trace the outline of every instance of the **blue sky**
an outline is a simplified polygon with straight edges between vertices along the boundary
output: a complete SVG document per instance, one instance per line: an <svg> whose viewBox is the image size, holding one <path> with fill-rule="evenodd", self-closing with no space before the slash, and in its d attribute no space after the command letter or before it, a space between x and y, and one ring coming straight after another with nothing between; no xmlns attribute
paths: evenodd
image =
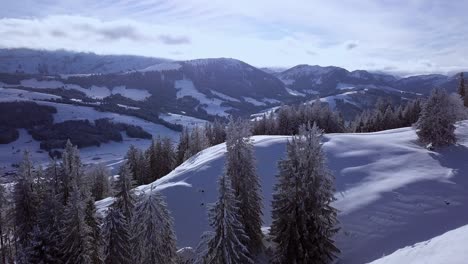
<svg viewBox="0 0 468 264"><path fill-rule="evenodd" d="M256 66L290 67L299 64L336 65L350 70L361 69L389 72L402 75L430 73L450 73L468 69L468 14L468 1L420 0L290 0L286 1L266 0L242 0L232 1L210 0L141 0L137 1L107 0L15 0L3 2L0 11L0 47L22 47L46 49L63 49L79 51L90 51L100 54L131 54L169 58L178 60L199 58L226 57L236 58Z"/></svg>

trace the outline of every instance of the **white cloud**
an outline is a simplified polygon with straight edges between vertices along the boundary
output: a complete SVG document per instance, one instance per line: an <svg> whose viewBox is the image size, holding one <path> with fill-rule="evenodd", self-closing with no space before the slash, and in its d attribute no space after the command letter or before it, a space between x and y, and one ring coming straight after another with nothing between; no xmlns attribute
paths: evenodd
<svg viewBox="0 0 468 264"><path fill-rule="evenodd" d="M410 0L406 1L340 0L319 1L301 0L279 1L255 0L240 0L233 2L205 0L165 0L117 1L105 0L99 1L17 0L4 3L0 12L0 46L57 49L61 48L102 53L132 54L187 59L206 57L234 57L258 66L291 66L302 63L339 66L351 69L367 69L371 70L392 69L396 72L416 73L440 72L445 73L468 66L465 55L468 51L468 30L466 26L468 19L464 11L468 6L464 1Z"/></svg>

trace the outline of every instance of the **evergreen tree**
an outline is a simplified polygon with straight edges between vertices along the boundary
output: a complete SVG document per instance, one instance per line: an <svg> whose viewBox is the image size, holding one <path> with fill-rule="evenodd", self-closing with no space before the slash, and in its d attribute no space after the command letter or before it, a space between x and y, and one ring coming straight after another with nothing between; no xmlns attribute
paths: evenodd
<svg viewBox="0 0 468 264"><path fill-rule="evenodd" d="M91 264L98 264L103 263L103 251L102 253L103 246L101 234L101 220L98 216L96 210L95 202L92 197L87 199L85 210L85 223L89 226L90 230L90 243L91 245L90 252Z"/></svg>
<svg viewBox="0 0 468 264"><path fill-rule="evenodd" d="M114 204L113 206L109 207L107 214L104 220L103 231L103 237L105 244L104 263L109 264L127 264L132 262L129 226L128 222L125 218L120 209Z"/></svg>
<svg viewBox="0 0 468 264"><path fill-rule="evenodd" d="M126 222L127 220L129 227L131 222L134 208L135 204L135 199L132 188L133 187L133 183L130 170L128 166L125 164L120 167L119 175L115 183L115 188L116 193L115 198L116 200L114 204L120 211L123 215Z"/></svg>
<svg viewBox="0 0 468 264"><path fill-rule="evenodd" d="M330 205L334 199L333 177L328 170L325 163L325 157L322 150L320 140L321 132L316 125L312 127L302 127L299 135L292 138L287 145L287 157L278 163L279 171L278 180L273 197L272 208L272 219L271 234L276 245L273 262L278 263L294 263L298 264L323 263L330 263L339 251L334 245L333 236L337 231L337 211Z"/></svg>
<svg viewBox="0 0 468 264"><path fill-rule="evenodd" d="M175 164L175 155L171 140L168 138L157 138L146 152L147 160L149 160L149 169L151 180L150 182L158 179L168 174L173 168Z"/></svg>
<svg viewBox="0 0 468 264"><path fill-rule="evenodd" d="M218 189L219 194L218 201L210 208L209 212L210 224L214 230L212 236L201 238L206 241L206 250L202 250L203 255L199 257L202 261L202 263L225 264L248 263L253 263L248 248L243 242L249 240L244 230L243 224L239 220L239 204L232 188L232 184L228 176L224 175L218 181L219 186Z"/></svg>
<svg viewBox="0 0 468 264"><path fill-rule="evenodd" d="M89 177L91 182L91 193L95 200L101 200L111 195L111 188L109 180L110 175L106 167L102 164L97 164L99 165L96 165L91 169L89 173Z"/></svg>
<svg viewBox="0 0 468 264"><path fill-rule="evenodd" d="M24 252L26 254L24 263L44 264L51 263L46 261L48 258L47 254L45 250L47 246L48 241L45 233L41 231L39 227L35 226L30 234L31 240L28 246Z"/></svg>
<svg viewBox="0 0 468 264"><path fill-rule="evenodd" d="M431 144L435 147L453 144L456 142L455 131L455 122L462 118L464 110L463 103L459 97L451 96L448 95L445 90L435 89L430 96L424 105L419 119L417 123L417 133L420 140L426 144Z"/></svg>
<svg viewBox="0 0 468 264"><path fill-rule="evenodd" d="M24 260L24 254L26 254L26 249L30 247L31 235L37 222L37 214L38 198L34 188L35 188L34 181L34 168L30 159L30 155L28 151L25 151L22 162L20 164L18 176L16 184L14 186L13 196L15 209L14 214L16 229L15 237L18 244L17 249L17 260L20 261Z"/></svg>
<svg viewBox="0 0 468 264"><path fill-rule="evenodd" d="M238 121L231 120L227 128L227 138L226 145L227 149L226 166L226 173L232 182L234 192L240 203L241 211L239 212L240 216L239 220L243 226L249 240L245 242L248 247L249 252L253 254L260 252L262 245L262 240L263 236L261 230L262 202L260 181L254 165L255 160L252 143L250 139L250 128L248 124L239 119Z"/></svg>
<svg viewBox="0 0 468 264"><path fill-rule="evenodd" d="M145 156L142 151L131 145L126 155L128 165L132 173L133 177L135 181L138 185L142 185L151 182L149 171L149 164L148 160Z"/></svg>
<svg viewBox="0 0 468 264"><path fill-rule="evenodd" d="M186 160L209 146L209 143L203 128L197 126L192 129L192 130L190 134L189 145L184 157L184 160Z"/></svg>
<svg viewBox="0 0 468 264"><path fill-rule="evenodd" d="M53 172L54 163L49 165L49 166L44 175L44 184L46 188L41 199L41 204L39 208L38 219L38 229L36 232L36 245L44 245L34 249L39 250L39 254L35 253L36 257L38 254L43 263L61 263L62 258L63 258L61 250L62 244L62 238L61 234L62 228L62 222L64 210L63 206L59 199L58 195L56 191L57 186L54 185L55 181L55 175L49 172ZM36 263L39 261L32 261L32 263Z"/></svg>
<svg viewBox="0 0 468 264"><path fill-rule="evenodd" d="M82 180L82 167L81 160L79 154L78 148L71 143L69 139L66 144L65 149L62 155L62 165L61 172L62 170L61 192L63 196L63 203L64 205L68 204L69 197L70 197L72 182L75 181L78 188L82 188L84 186L84 182Z"/></svg>
<svg viewBox="0 0 468 264"><path fill-rule="evenodd" d="M0 263L6 263L7 261L7 238L8 240L7 223L8 223L7 219L8 203L6 191L4 187L0 183L0 259Z"/></svg>
<svg viewBox="0 0 468 264"><path fill-rule="evenodd" d="M176 243L175 234L173 230L173 222L168 211L161 195L157 192L151 190L149 193L140 195L140 199L135 209L133 233L133 245L134 249L132 252L136 257L136 263L146 264L147 263L175 263L177 255L176 252Z"/></svg>
<svg viewBox="0 0 468 264"><path fill-rule="evenodd" d="M465 107L468 107L468 96L466 94L466 88L464 82L464 75L462 71L460 74L460 78L458 90L458 93L463 101Z"/></svg>
<svg viewBox="0 0 468 264"><path fill-rule="evenodd" d="M92 244L91 229L85 220L86 218L86 205L82 197L80 189L77 187L77 183L74 180L71 185L71 191L68 204L66 205L64 213L64 220L62 232L63 241L62 242L63 247L62 251L64 255L64 263L92 263L91 255L92 249Z"/></svg>
<svg viewBox="0 0 468 264"><path fill-rule="evenodd" d="M183 163L186 159L186 154L188 151L190 144L190 136L189 131L187 127L184 127L180 135L179 142L177 146L176 155L176 164L179 165Z"/></svg>
<svg viewBox="0 0 468 264"><path fill-rule="evenodd" d="M224 125L219 119L215 119L213 123L212 124L208 123L207 122L205 127L206 135L207 139L208 137L209 145L212 146L225 142L226 138L226 134L225 132Z"/></svg>

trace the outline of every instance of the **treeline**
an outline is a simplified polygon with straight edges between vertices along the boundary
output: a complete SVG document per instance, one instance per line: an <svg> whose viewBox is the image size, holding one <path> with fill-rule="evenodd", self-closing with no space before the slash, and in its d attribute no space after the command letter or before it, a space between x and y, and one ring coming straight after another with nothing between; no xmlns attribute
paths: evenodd
<svg viewBox="0 0 468 264"><path fill-rule="evenodd" d="M127 164L123 165L115 179L109 176L107 169L100 165L86 171L81 161L77 147L68 142L61 161L52 160L45 169L33 165L29 153L25 152L23 160L20 165L16 181L10 193L0 184L0 263L151 263L177 263L175 237L172 226L172 220L161 195L153 190L137 195L133 190L133 177ZM108 209L102 215L96 212L95 201L108 196L114 196Z"/></svg>
<svg viewBox="0 0 468 264"><path fill-rule="evenodd" d="M340 113L330 109L329 105L317 100L310 104L303 104L295 106L283 106L275 113L271 112L269 115L265 114L260 118L256 119L253 123L252 131L254 135L293 135L298 134L300 127L309 123L311 124L315 123L327 133L341 133L346 131L346 128L344 120Z"/></svg>
<svg viewBox="0 0 468 264"><path fill-rule="evenodd" d="M134 181L139 185L148 184L166 175L183 162L201 151L207 148L224 142L226 138L226 133L222 122L217 120L212 123L208 123L203 127L195 127L192 129L184 128L181 134L177 145L174 145L171 139L166 137L159 137L153 140L149 148L145 150L141 150L133 146L130 147L126 155L127 163L134 177Z"/></svg>
<svg viewBox="0 0 468 264"><path fill-rule="evenodd" d="M254 135L294 135L298 134L300 126L316 123L325 133L366 132L373 132L390 129L405 127L413 125L418 119L420 114L423 102L419 99L408 102L404 105L395 106L388 100L380 98L373 109L365 110L351 122L345 122L340 112L334 111L327 104L317 100L310 104L303 104L295 106L283 106L275 112L271 112L255 119L252 126L252 131Z"/></svg>
<svg viewBox="0 0 468 264"><path fill-rule="evenodd" d="M350 124L349 131L357 133L362 132L373 132L410 126L417 122L419 118L422 109L423 103L422 99L418 99L408 102L404 105L394 106L391 101L380 98L377 102L375 108L371 110L366 110L361 114L356 117L354 121Z"/></svg>

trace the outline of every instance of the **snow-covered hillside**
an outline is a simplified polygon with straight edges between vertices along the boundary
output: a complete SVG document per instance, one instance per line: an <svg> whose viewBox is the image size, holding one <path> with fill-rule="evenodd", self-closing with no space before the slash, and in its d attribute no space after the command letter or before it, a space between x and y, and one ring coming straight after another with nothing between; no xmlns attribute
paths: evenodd
<svg viewBox="0 0 468 264"><path fill-rule="evenodd" d="M330 134L324 136L324 148L327 154L329 166L336 176L336 199L335 205L340 211L341 232L336 237L338 245L342 252L338 263L352 264L369 262L390 254L396 250L439 235L468 223L468 177L468 163L464 160L468 155L468 122L459 123L457 133L461 144L435 152L427 150L418 143L415 131L411 128L406 128L366 134ZM188 160L169 174L153 184L166 195L169 208L175 220L175 225L179 247L196 246L202 232L209 229L206 214L207 205L216 199L216 180L223 171L225 148L224 143L205 150ZM264 226L268 227L271 223L270 207L278 160L284 157L287 136L255 136L254 141L258 172L261 178L264 201ZM113 201L109 198L96 203L101 212ZM137 187L138 192L150 190L150 186Z"/></svg>
<svg viewBox="0 0 468 264"><path fill-rule="evenodd" d="M138 126L142 128L155 137L159 136L164 137L168 137L174 140L178 140L179 133L162 125L154 123L132 116L109 112L104 112L98 111L91 107L79 106L48 101L43 100L57 99L61 97L42 93L0 87L0 102L25 101L33 101L41 105L46 105L51 106L57 109L57 113L54 114L54 123L58 123L70 120L88 120L93 121L98 119L107 118L117 123L121 123ZM29 150L34 161L40 163L48 162L49 157L47 152L40 149L40 142L34 140L30 134L24 129L20 129L19 138L14 142L7 144L0 144L0 175L3 169L7 170L11 170L11 165L17 163L21 160L23 150ZM103 144L99 147L87 147L80 150L83 159L85 163L98 162L109 162L122 159L131 144L141 148L146 148L151 144L151 140L147 139L130 138L124 134L122 142L112 142ZM194 124L200 124L204 121L193 118L180 115L166 115L168 122L182 124L190 126Z"/></svg>
<svg viewBox="0 0 468 264"><path fill-rule="evenodd" d="M467 263L467 255L466 242L468 235L468 225L464 226L448 232L429 240L412 245L396 251L390 255L384 257L369 264L392 264L399 263L416 264L439 263L462 264Z"/></svg>

